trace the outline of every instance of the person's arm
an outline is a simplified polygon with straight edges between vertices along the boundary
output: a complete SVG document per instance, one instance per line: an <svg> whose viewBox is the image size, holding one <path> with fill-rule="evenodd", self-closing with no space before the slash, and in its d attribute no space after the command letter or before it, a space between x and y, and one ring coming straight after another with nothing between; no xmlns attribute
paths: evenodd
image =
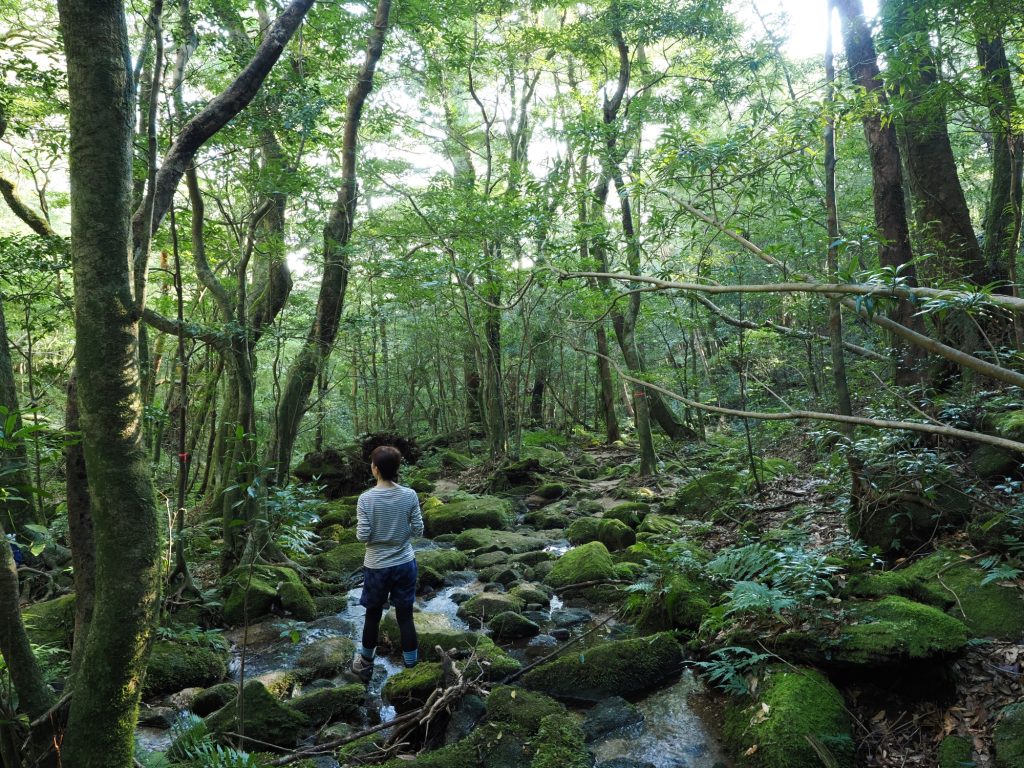
<svg viewBox="0 0 1024 768"><path fill-rule="evenodd" d="M417 495L413 492L413 507L410 514L410 526L412 538L422 537L424 532L424 527L422 514Z"/></svg>
<svg viewBox="0 0 1024 768"><path fill-rule="evenodd" d="M360 496L357 503L356 528L356 539L360 542L369 543L372 530L370 518L363 496Z"/></svg>

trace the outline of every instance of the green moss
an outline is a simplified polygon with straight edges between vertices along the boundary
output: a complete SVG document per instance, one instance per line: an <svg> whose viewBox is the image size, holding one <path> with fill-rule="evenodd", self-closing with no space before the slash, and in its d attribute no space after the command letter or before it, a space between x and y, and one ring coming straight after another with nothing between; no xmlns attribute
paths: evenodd
<svg viewBox="0 0 1024 768"><path fill-rule="evenodd" d="M190 705L190 709L199 716L204 717L221 708L237 697L238 685L232 682L226 682L215 685L204 690L193 699Z"/></svg>
<svg viewBox="0 0 1024 768"><path fill-rule="evenodd" d="M1018 588L993 582L982 585L985 572L964 561L954 552L942 551L922 559L903 569L879 573L858 574L850 578L847 589L848 594L865 597L897 595L940 608L965 622L972 636L1018 641L1024 638L1024 601Z"/></svg>
<svg viewBox="0 0 1024 768"><path fill-rule="evenodd" d="M552 714L542 719L535 742L536 751L529 768L591 768L591 756L585 747L583 730L575 718L564 714Z"/></svg>
<svg viewBox="0 0 1024 768"><path fill-rule="evenodd" d="M491 721L511 724L525 735L533 735L540 727L543 719L551 715L565 715L567 711L564 705L547 695L512 686L499 686L491 691L486 700L487 718Z"/></svg>
<svg viewBox="0 0 1024 768"><path fill-rule="evenodd" d="M845 627L832 653L833 659L845 663L875 665L892 663L908 659L923 659L959 651L966 645L968 637L967 628L963 623L933 607L913 602L897 596L891 596L878 601L858 604L849 610L849 618L852 622Z"/></svg>
<svg viewBox="0 0 1024 768"><path fill-rule="evenodd" d="M549 482L542 485L534 491L534 494L545 500L556 500L563 497L568 494L568 488L564 483L558 482Z"/></svg>
<svg viewBox="0 0 1024 768"><path fill-rule="evenodd" d="M440 453L441 463L443 467L460 471L464 471L473 465L473 461L470 457L452 450L445 450Z"/></svg>
<svg viewBox="0 0 1024 768"><path fill-rule="evenodd" d="M326 503L320 515L320 522L319 526L321 529L333 525L338 525L344 528L351 528L355 526L356 520L356 505L338 500Z"/></svg>
<svg viewBox="0 0 1024 768"><path fill-rule="evenodd" d="M995 752L997 768L1021 768L1024 764L1024 702L1019 702L1002 708L993 731L993 743Z"/></svg>
<svg viewBox="0 0 1024 768"><path fill-rule="evenodd" d="M523 605L539 604L537 605L547 606L549 602L549 594L542 588L536 585L528 583L522 583L513 588L509 593L514 597L522 601Z"/></svg>
<svg viewBox="0 0 1024 768"><path fill-rule="evenodd" d="M251 572L248 566L239 567L225 577L222 584L227 594L223 609L225 620L230 624L241 624L245 616L246 595L248 595L248 618L250 622L271 612L272 608L278 605L300 620L311 621L317 613L314 601L294 570L283 567L263 565L254 565Z"/></svg>
<svg viewBox="0 0 1024 768"><path fill-rule="evenodd" d="M643 574L646 569L643 565L627 561L615 564L615 574L617 579L624 581L633 581L637 579Z"/></svg>
<svg viewBox="0 0 1024 768"><path fill-rule="evenodd" d="M322 539L340 544L349 544L356 541L356 536L354 528L346 528L340 525L332 524L320 529L319 534Z"/></svg>
<svg viewBox="0 0 1024 768"><path fill-rule="evenodd" d="M524 606L520 599L510 594L493 592L484 592L475 595L459 606L458 615L464 619L470 618L483 622L501 613L508 612L521 612Z"/></svg>
<svg viewBox="0 0 1024 768"><path fill-rule="evenodd" d="M595 541L580 546L567 552L558 559L550 572L544 579L544 583L557 589L571 585L598 580L611 580L615 578L614 564L605 545Z"/></svg>
<svg viewBox="0 0 1024 768"><path fill-rule="evenodd" d="M355 714L364 701L366 693L364 687L358 683L339 687L314 690L289 701L288 706L304 715L313 724L322 725L340 717L349 717Z"/></svg>
<svg viewBox="0 0 1024 768"><path fill-rule="evenodd" d="M75 610L75 594L69 594L55 599L30 605L21 612L30 641L37 645L70 650L72 646Z"/></svg>
<svg viewBox="0 0 1024 768"><path fill-rule="evenodd" d="M741 497L744 479L739 472L733 469L722 469L709 472L690 481L678 489L674 495L661 506L664 511L679 515L687 515L699 518Z"/></svg>
<svg viewBox="0 0 1024 768"><path fill-rule="evenodd" d="M653 514L648 514L637 528L637 534L648 534L654 537L663 537L674 538L680 535L681 529L679 522L675 519L661 515Z"/></svg>
<svg viewBox="0 0 1024 768"><path fill-rule="evenodd" d="M603 643L576 654L569 654L542 665L526 673L522 679L524 686L561 699L592 701L611 695L629 696L647 691L678 674L682 664L682 649L670 634L662 633L648 637Z"/></svg>
<svg viewBox="0 0 1024 768"><path fill-rule="evenodd" d="M245 686L242 695L244 710L244 732L261 741L283 747L293 747L301 729L309 724L307 717L281 703L269 693L260 681L249 681ZM232 701L205 719L211 732L218 734L239 733L236 701Z"/></svg>
<svg viewBox="0 0 1024 768"><path fill-rule="evenodd" d="M488 529L501 530L507 528L511 520L511 511L507 501L493 496L481 496L459 500L423 511L426 534L431 537L448 533L457 533L470 529Z"/></svg>
<svg viewBox="0 0 1024 768"><path fill-rule="evenodd" d="M944 737L937 750L937 761L938 768L968 768L975 765L972 758L973 752L971 739L962 736L951 735Z"/></svg>
<svg viewBox="0 0 1024 768"><path fill-rule="evenodd" d="M524 757L529 754L529 746L516 734L500 723L479 725L468 737L456 743L431 752L421 754L412 760L400 758L383 763L382 768L474 768L522 768Z"/></svg>
<svg viewBox="0 0 1024 768"><path fill-rule="evenodd" d="M357 571L362 567L365 555L365 544L358 542L353 543L341 544L315 557L313 562L316 567L325 572L324 579L330 574L338 578L343 578Z"/></svg>
<svg viewBox="0 0 1024 768"><path fill-rule="evenodd" d="M650 512L651 508L649 504L642 502L628 502L619 504L604 512L604 518L618 520L634 529L638 527L643 520Z"/></svg>
<svg viewBox="0 0 1024 768"><path fill-rule="evenodd" d="M168 641L159 641L154 644L150 656L143 688L143 697L147 698L168 693L174 693L190 687L205 687L213 685L223 679L227 673L228 650L225 644L217 647L189 645Z"/></svg>
<svg viewBox="0 0 1024 768"><path fill-rule="evenodd" d="M403 670L387 679L382 692L383 697L392 704L399 713L409 711L422 705L442 680L443 672L441 664L433 662L421 662L414 667Z"/></svg>
<svg viewBox="0 0 1024 768"><path fill-rule="evenodd" d="M454 540L455 547L461 551L476 550L477 555L485 552L501 550L513 554L519 554L542 549L547 543L544 539L522 533L475 528L465 530L458 534Z"/></svg>
<svg viewBox="0 0 1024 768"><path fill-rule="evenodd" d="M417 565L422 568L431 568L441 575L453 571L465 569L468 564L468 558L465 553L455 549L435 549L431 550L419 551L416 554Z"/></svg>
<svg viewBox="0 0 1024 768"><path fill-rule="evenodd" d="M320 678L332 678L349 667L355 652L355 643L347 637L335 636L316 640L302 648L297 661L298 668L297 672L302 680L308 681Z"/></svg>
<svg viewBox="0 0 1024 768"><path fill-rule="evenodd" d="M823 764L816 747L828 752L835 761L826 764L847 768L853 765L854 749L850 721L838 690L820 673L809 669L794 671L789 668L775 668L768 673L760 688L757 701L747 706L733 705L727 710L725 724L725 741L739 768L819 768Z"/></svg>
<svg viewBox="0 0 1024 768"><path fill-rule="evenodd" d="M520 663L500 649L490 638L478 633L452 628L447 618L440 614L416 612L414 616L421 656L425 661L440 661L435 648L439 647L444 651L472 651L476 661L471 662L475 668L467 671L471 675L483 674L487 680L498 680L519 669ZM394 612L390 611L381 621L381 637L385 645L393 649L399 649L399 632Z"/></svg>
<svg viewBox="0 0 1024 768"><path fill-rule="evenodd" d="M494 638L503 642L536 636L540 631L540 627L534 622L515 612L507 611L498 614L487 622L487 626L491 631Z"/></svg>
<svg viewBox="0 0 1024 768"><path fill-rule="evenodd" d="M636 535L630 527L619 520L589 517L579 519L572 523L566 531L566 536L572 544L581 544L593 541L599 541L612 551L624 549L636 542Z"/></svg>
<svg viewBox="0 0 1024 768"><path fill-rule="evenodd" d="M564 468L570 463L564 452L538 446L524 446L521 452L522 459L535 459L545 469L550 470Z"/></svg>
<svg viewBox="0 0 1024 768"><path fill-rule="evenodd" d="M637 627L644 632L650 632L674 629L697 630L711 606L708 586L696 582L687 576L676 574L670 576L661 589L647 598L637 618Z"/></svg>
<svg viewBox="0 0 1024 768"><path fill-rule="evenodd" d="M642 542L629 546L622 552L616 554L614 558L619 563L627 562L645 565L649 562L656 561L658 557L654 549L648 544Z"/></svg>

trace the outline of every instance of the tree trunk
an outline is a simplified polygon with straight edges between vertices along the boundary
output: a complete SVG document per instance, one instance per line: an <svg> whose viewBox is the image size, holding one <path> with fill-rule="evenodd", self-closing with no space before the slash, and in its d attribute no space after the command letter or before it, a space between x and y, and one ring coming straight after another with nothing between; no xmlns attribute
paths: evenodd
<svg viewBox="0 0 1024 768"><path fill-rule="evenodd" d="M881 266L899 270L909 284L916 285L916 272L911 262L912 254L903 187L900 155L895 129L891 122L882 121L882 109L868 109L864 112L863 123L872 169L872 186L875 222L880 239L879 260ZM879 73L875 48L864 14L861 0L835 0L843 22L843 34L849 71L852 79L884 108L886 102ZM891 339L896 352L894 376L897 383L910 384L921 380L923 356L918 347ZM908 300L900 299L890 316L893 321L914 329L921 329L923 324Z"/></svg>
<svg viewBox="0 0 1024 768"><path fill-rule="evenodd" d="M67 441L65 450L67 509L76 600L75 609L74 641L71 663L71 677L73 681L80 667L92 619L95 599L96 573L94 528L83 444L81 440L73 439ZM70 434L78 433L81 429L78 401L77 370L72 372L68 382L65 418L65 430Z"/></svg>
<svg viewBox="0 0 1024 768"><path fill-rule="evenodd" d="M158 592L159 532L149 466L142 442L138 355L138 320L129 268L133 91L124 7L119 0L61 0L58 4L68 75L70 140L71 250L74 276L76 347L81 424L95 530L96 596L89 636L76 640L85 644L74 685L63 762L78 768L131 768L133 764L134 730Z"/></svg>
<svg viewBox="0 0 1024 768"><path fill-rule="evenodd" d="M274 467L277 482L283 484L287 479L300 423L306 411L308 399L319 373L326 364L333 347L343 306L349 273L348 243L352 233L357 198L356 155L358 135L364 104L372 89L375 70L381 55L391 7L391 0L378 0L373 26L367 45L366 56L357 78L348 95L342 150L342 174L341 185L324 231L324 269L314 319L304 344L288 371L275 423L275 432L270 441L268 463Z"/></svg>

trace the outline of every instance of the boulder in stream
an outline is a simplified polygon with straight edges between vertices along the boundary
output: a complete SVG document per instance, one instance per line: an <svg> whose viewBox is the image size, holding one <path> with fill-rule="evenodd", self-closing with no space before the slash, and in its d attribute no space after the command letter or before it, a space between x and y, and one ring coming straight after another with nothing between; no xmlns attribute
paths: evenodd
<svg viewBox="0 0 1024 768"><path fill-rule="evenodd" d="M323 725L336 719L350 717L356 713L365 700L366 691L363 685L357 683L344 686L316 689L287 701L288 706L306 716L313 725Z"/></svg>
<svg viewBox="0 0 1024 768"><path fill-rule="evenodd" d="M229 654L227 644L218 637L217 641L204 645L187 644L168 640L155 642L148 663L143 689L143 697L147 699L161 694L174 693L188 687L205 687L221 681L226 675Z"/></svg>
<svg viewBox="0 0 1024 768"><path fill-rule="evenodd" d="M430 506L423 510L423 517L426 535L432 537L443 534L458 533L471 529L485 529L502 530L508 527L512 519L511 507L507 501L493 496L477 496L461 498L438 506Z"/></svg>
<svg viewBox="0 0 1024 768"><path fill-rule="evenodd" d="M302 648L297 663L299 668L298 672L301 679L306 681L322 678L331 678L336 676L347 669L351 663L355 652L355 644L350 638L339 636L335 636L315 640Z"/></svg>
<svg viewBox="0 0 1024 768"><path fill-rule="evenodd" d="M278 701L259 681L254 680L246 683L242 694L244 709L244 732L265 743L288 748L295 746L300 730L309 724L308 718L303 714ZM237 714L237 703L233 700L205 719L210 731L216 734L236 733L240 732Z"/></svg>
<svg viewBox="0 0 1024 768"><path fill-rule="evenodd" d="M316 614L316 606L309 592L292 568L265 565L239 566L231 572L221 582L227 596L223 605L224 618L231 625L241 624L246 618L251 621L268 614L276 608L282 609L302 621L312 620Z"/></svg>
<svg viewBox="0 0 1024 768"><path fill-rule="evenodd" d="M670 633L661 633L649 637L601 643L576 653L568 654L527 672L522 679L524 686L560 699L572 701L598 701L612 695L630 696L644 693L679 675L682 665L682 650Z"/></svg>
<svg viewBox="0 0 1024 768"><path fill-rule="evenodd" d="M580 546L567 552L556 561L552 569L543 580L545 584L557 589L587 582L611 580L615 579L614 563L605 545L595 541Z"/></svg>
<svg viewBox="0 0 1024 768"><path fill-rule="evenodd" d="M636 542L636 535L632 528L619 520L593 517L584 517L573 522L566 531L566 536L572 544L581 544L599 540L611 551L622 550Z"/></svg>
<svg viewBox="0 0 1024 768"><path fill-rule="evenodd" d="M504 642L531 637L540 633L539 625L519 613L508 611L499 614L487 622L487 628L491 630L493 637L499 641Z"/></svg>

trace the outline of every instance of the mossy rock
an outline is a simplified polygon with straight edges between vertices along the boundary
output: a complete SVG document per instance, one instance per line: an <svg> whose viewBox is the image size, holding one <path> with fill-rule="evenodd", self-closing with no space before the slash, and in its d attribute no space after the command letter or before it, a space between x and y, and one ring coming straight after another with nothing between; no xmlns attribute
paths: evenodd
<svg viewBox="0 0 1024 768"><path fill-rule="evenodd" d="M611 695L629 696L644 693L678 675L682 665L682 649L670 633L661 633L648 637L601 643L578 653L563 656L527 672L522 679L522 685L560 699L575 701L596 701Z"/></svg>
<svg viewBox="0 0 1024 768"><path fill-rule="evenodd" d="M652 547L646 543L640 542L628 547L623 551L615 554L614 560L619 563L624 563L626 562L644 565L658 560L658 555Z"/></svg>
<svg viewBox="0 0 1024 768"><path fill-rule="evenodd" d="M1019 509L1003 509L997 510L979 511L973 518L967 528L968 536L972 544L979 550L1006 553L1012 550L1021 537L1021 531L1024 527L1024 520Z"/></svg>
<svg viewBox="0 0 1024 768"><path fill-rule="evenodd" d="M200 692L192 701L189 707L192 712L201 717L211 714L235 699L238 693L238 684L233 682L224 682L212 686Z"/></svg>
<svg viewBox="0 0 1024 768"><path fill-rule="evenodd" d="M455 743L436 750L420 754L411 760L402 757L380 764L382 768L524 768L531 752L531 747L525 738L509 729L507 725L496 723L478 726L465 738Z"/></svg>
<svg viewBox="0 0 1024 768"><path fill-rule="evenodd" d="M327 616L340 614L346 610L348 606L348 599L346 595L323 595L314 597L317 618Z"/></svg>
<svg viewBox="0 0 1024 768"><path fill-rule="evenodd" d="M149 659L143 687L143 698L149 698L163 694L174 693L190 687L208 687L223 680L227 673L229 652L225 642L202 646L162 640L154 643Z"/></svg>
<svg viewBox="0 0 1024 768"><path fill-rule="evenodd" d="M662 537L674 539L680 535L681 530L681 526L677 519L657 514L648 514L639 525L636 530L639 539L641 535L646 535L652 538L658 538Z"/></svg>
<svg viewBox="0 0 1024 768"><path fill-rule="evenodd" d="M950 493L943 495L941 503L909 500L900 496L884 496L866 507L851 510L847 517L848 526L852 535L870 546L877 547L883 554L892 555L914 551L933 538L937 529L946 525L962 523L969 511L969 501L961 494Z"/></svg>
<svg viewBox="0 0 1024 768"><path fill-rule="evenodd" d="M1008 476L1019 474L1021 465L1019 454L994 445L984 444L974 449L968 457L968 463L975 474L982 479L991 480L998 480Z"/></svg>
<svg viewBox="0 0 1024 768"><path fill-rule="evenodd" d="M325 504L320 513L320 522L318 526L321 530L332 525L338 525L344 528L353 528L356 523L356 505L338 500L334 500Z"/></svg>
<svg viewBox="0 0 1024 768"><path fill-rule="evenodd" d="M881 600L857 604L848 610L849 622L844 628L831 653L833 659L840 663L875 666L887 665L908 660L928 659L956 653L966 646L968 639L967 627L960 621L933 607L891 595Z"/></svg>
<svg viewBox="0 0 1024 768"><path fill-rule="evenodd" d="M551 715L567 715L566 707L556 700L544 694L513 686L498 686L490 692L486 700L487 719L492 722L508 723L525 734L535 733L540 727L543 719Z"/></svg>
<svg viewBox="0 0 1024 768"><path fill-rule="evenodd" d="M362 569L365 556L365 543L355 542L336 546L315 557L313 561L314 566L324 572L324 578L328 578L328 574L341 580Z"/></svg>
<svg viewBox="0 0 1024 768"><path fill-rule="evenodd" d="M508 562L510 555L506 552L498 550L478 555L473 558L472 565L473 568L479 570L492 567L498 565L504 565Z"/></svg>
<svg viewBox="0 0 1024 768"><path fill-rule="evenodd" d="M421 662L414 667L403 670L387 679L382 692L382 696L395 707L396 711L400 713L412 710L423 705L432 692L436 689L443 679L443 670L440 663L430 662Z"/></svg>
<svg viewBox="0 0 1024 768"><path fill-rule="evenodd" d="M471 651L478 661L473 662L475 669L467 670L470 675L482 674L487 680L498 680L519 669L521 664L502 650L488 637L475 632L453 628L447 618L441 614L416 612L414 616L421 658L426 661L441 661L435 649L439 646L445 653L451 650L462 651ZM381 637L384 645L396 650L400 647L400 637L396 618L393 610L383 617L381 624Z"/></svg>
<svg viewBox="0 0 1024 768"><path fill-rule="evenodd" d="M336 544L350 544L356 542L356 534L354 528L347 528L337 524L332 524L320 529L319 534L322 540L333 542Z"/></svg>
<svg viewBox="0 0 1024 768"><path fill-rule="evenodd" d="M615 573L616 579L629 582L637 580L646 570L645 566L636 563L628 562L615 563Z"/></svg>
<svg viewBox="0 0 1024 768"><path fill-rule="evenodd" d="M617 520L627 525L631 528L636 529L650 512L651 508L650 504L643 502L626 502L614 506L604 512L603 518Z"/></svg>
<svg viewBox="0 0 1024 768"><path fill-rule="evenodd" d="M524 516L525 523L538 530L564 529L569 523L570 515L561 502L529 511Z"/></svg>
<svg viewBox="0 0 1024 768"><path fill-rule="evenodd" d="M539 446L523 446L521 453L521 459L532 459L537 461L543 469L549 471L563 468L569 465L569 459L563 451L546 448Z"/></svg>
<svg viewBox="0 0 1024 768"><path fill-rule="evenodd" d="M521 601L524 606L534 604L547 606L550 601L550 596L546 590L540 586L529 583L521 583L510 590L510 594Z"/></svg>
<svg viewBox="0 0 1024 768"><path fill-rule="evenodd" d="M998 768L1021 768L1024 764L1024 702L1019 702L1005 707L1000 711L993 732L993 744L995 752L995 763Z"/></svg>
<svg viewBox="0 0 1024 768"><path fill-rule="evenodd" d="M442 467L460 472L468 469L473 465L473 461L471 457L465 455L449 449L440 452L440 459Z"/></svg>
<svg viewBox="0 0 1024 768"><path fill-rule="evenodd" d="M482 623L501 613L508 612L520 613L524 607L523 602L518 598L510 594L495 592L482 592L474 596L459 606L458 616L464 620L473 619Z"/></svg>
<svg viewBox="0 0 1024 768"><path fill-rule="evenodd" d="M578 721L571 716L562 714L552 714L542 719L534 744L535 752L529 768L589 768L592 764L591 757L585 746L583 730Z"/></svg>
<svg viewBox="0 0 1024 768"><path fill-rule="evenodd" d="M941 551L917 561L906 568L880 573L867 573L854 575L848 580L847 594L860 597L879 597L897 595L940 608L964 622L973 637L992 637L1016 642L1024 639L1024 592L1015 586L1008 586L995 582L982 585L986 573L964 561L955 552Z"/></svg>
<svg viewBox="0 0 1024 768"><path fill-rule="evenodd" d="M563 554L555 563L552 569L543 580L545 584L556 589L587 582L615 579L614 563L605 545L596 541L582 545Z"/></svg>
<svg viewBox="0 0 1024 768"><path fill-rule="evenodd" d="M854 745L850 720L841 693L820 673L810 669L780 668L770 670L758 690L757 700L747 705L732 705L727 709L725 721L725 741L736 762L737 768L820 768L823 764L818 748L833 758L825 763L842 768L851 768L854 764Z"/></svg>
<svg viewBox="0 0 1024 768"><path fill-rule="evenodd" d="M315 640L302 648L297 661L298 668L302 670L301 678L306 681L323 678L332 678L348 668L355 654L355 644L350 638L339 636L334 636Z"/></svg>
<svg viewBox="0 0 1024 768"><path fill-rule="evenodd" d="M253 680L245 684L242 694L244 717L244 732L263 742L286 748L294 747L300 731L309 725L309 720L306 716L278 701L264 686L261 682ZM205 719L211 733L217 734L238 733L240 729L237 714L237 701L232 701Z"/></svg>
<svg viewBox="0 0 1024 768"><path fill-rule="evenodd" d="M509 556L509 564L521 565L529 567L535 566L544 562L552 561L556 558L551 552L544 550L537 550Z"/></svg>
<svg viewBox="0 0 1024 768"><path fill-rule="evenodd" d="M534 494L544 500L553 501L562 498L568 494L569 490L565 483L559 482L549 482L543 484L534 491Z"/></svg>
<svg viewBox="0 0 1024 768"><path fill-rule="evenodd" d="M423 550L416 552L417 565L421 568L430 568L442 575L452 571L464 570L468 564L468 558L465 553L456 549L439 549Z"/></svg>
<svg viewBox="0 0 1024 768"><path fill-rule="evenodd" d="M306 717L313 725L323 725L336 719L350 717L357 713L365 698L366 692L364 686L358 683L337 687L317 689L294 698L287 702L288 706Z"/></svg>
<svg viewBox="0 0 1024 768"><path fill-rule="evenodd" d="M603 514L604 510L603 506L598 502L594 500L585 498L577 500L574 512L575 516L593 516Z"/></svg>
<svg viewBox="0 0 1024 768"><path fill-rule="evenodd" d="M539 625L516 612L506 611L495 616L488 621L486 625L495 639L504 642L532 637L538 635L540 631Z"/></svg>
<svg viewBox="0 0 1024 768"><path fill-rule="evenodd" d="M674 629L694 631L698 628L711 607L710 587L682 574L675 574L668 578L662 589L649 596L639 613L636 622L638 629L643 632L653 632Z"/></svg>
<svg viewBox="0 0 1024 768"><path fill-rule="evenodd" d="M31 642L37 645L68 650L72 648L75 616L75 597L73 593L47 601L35 603L23 609L22 614L27 633Z"/></svg>
<svg viewBox="0 0 1024 768"><path fill-rule="evenodd" d="M280 607L301 621L310 621L317 615L314 601L294 570L285 567L261 565L250 566L242 566L235 569L225 577L222 583L227 594L223 608L224 618L230 624L239 625L246 619L246 599L248 604L247 618L250 622L269 613L275 608Z"/></svg>
<svg viewBox="0 0 1024 768"><path fill-rule="evenodd" d="M512 554L520 554L537 550L542 550L547 543L544 539L532 535L516 532L491 530L478 528L462 531L454 540L454 544L457 549L464 551L475 550L477 555L487 552L500 550Z"/></svg>
<svg viewBox="0 0 1024 768"><path fill-rule="evenodd" d="M511 510L507 501L493 496L481 496L473 498L462 499L423 511L423 515L426 535L430 537L450 533L458 533L471 529L482 529L503 530L509 526L511 519Z"/></svg>
<svg viewBox="0 0 1024 768"><path fill-rule="evenodd" d="M975 765L973 758L972 740L962 736L950 735L945 737L939 745L937 752L937 768L968 768Z"/></svg>
<svg viewBox="0 0 1024 768"><path fill-rule="evenodd" d="M590 517L575 520L566 531L566 536L572 544L581 544L599 540L611 551L622 550L636 542L636 536L632 528L619 520Z"/></svg>
<svg viewBox="0 0 1024 768"><path fill-rule="evenodd" d="M662 504L662 510L674 514L703 518L709 513L742 497L745 480L741 473L733 469L720 469L708 472L688 482L679 488L673 496Z"/></svg>

